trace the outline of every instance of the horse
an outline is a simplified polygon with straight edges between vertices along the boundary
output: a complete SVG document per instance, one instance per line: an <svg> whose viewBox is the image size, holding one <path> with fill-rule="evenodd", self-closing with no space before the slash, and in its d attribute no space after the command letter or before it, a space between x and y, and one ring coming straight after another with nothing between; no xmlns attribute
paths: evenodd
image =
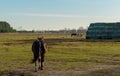
<svg viewBox="0 0 120 76"><path fill-rule="evenodd" d="M79 37L77 36L82 37L83 35L83 33L77 34L79 33L73 33L72 32L71 37Z"/></svg>
<svg viewBox="0 0 120 76"><path fill-rule="evenodd" d="M46 44L45 44L43 39L41 38L39 38L33 42L32 47L32 51L34 56L32 62L33 63L35 63L35 70L37 73L38 69L43 70L44 62L44 56L46 52L47 48ZM39 64L39 68L38 66Z"/></svg>
<svg viewBox="0 0 120 76"><path fill-rule="evenodd" d="M76 33L72 33L71 36L71 37L80 35Z"/></svg>

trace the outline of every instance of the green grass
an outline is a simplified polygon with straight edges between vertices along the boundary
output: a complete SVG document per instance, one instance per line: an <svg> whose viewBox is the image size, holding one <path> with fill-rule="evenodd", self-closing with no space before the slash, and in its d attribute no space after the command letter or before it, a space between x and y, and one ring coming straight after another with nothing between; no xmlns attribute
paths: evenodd
<svg viewBox="0 0 120 76"><path fill-rule="evenodd" d="M85 71L86 73L90 73L90 74L94 72L95 76L100 76L101 72L105 69L105 73L103 74L107 74L111 72L111 71L112 70L117 67L119 70L117 71L120 71L120 47L120 42L108 41L88 41L84 40L79 37L75 38L71 38L70 35L66 34L31 34L33 33L27 34L9 33L3 34L5 33L1 34L0 35L0 74L2 74L9 71L19 69L29 69L34 67L34 65L32 64L30 64L30 62L33 56L31 49L32 42L39 36L44 36L45 39L48 45L48 52L46 53L45 60L45 69L53 71L55 70L60 71L67 71L71 70L76 71ZM106 65L105 66L105 67L102 66ZM97 74L97 75L95 74L96 72ZM111 69L110 71L109 68ZM110 65L111 67L109 67ZM66 74L65 76L67 76Z"/></svg>

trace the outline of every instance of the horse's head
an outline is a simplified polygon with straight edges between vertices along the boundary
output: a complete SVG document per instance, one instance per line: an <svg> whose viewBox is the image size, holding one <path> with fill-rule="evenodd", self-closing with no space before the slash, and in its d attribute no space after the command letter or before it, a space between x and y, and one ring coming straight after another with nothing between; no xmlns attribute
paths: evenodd
<svg viewBox="0 0 120 76"><path fill-rule="evenodd" d="M41 40L43 39L43 36L40 36L36 39Z"/></svg>

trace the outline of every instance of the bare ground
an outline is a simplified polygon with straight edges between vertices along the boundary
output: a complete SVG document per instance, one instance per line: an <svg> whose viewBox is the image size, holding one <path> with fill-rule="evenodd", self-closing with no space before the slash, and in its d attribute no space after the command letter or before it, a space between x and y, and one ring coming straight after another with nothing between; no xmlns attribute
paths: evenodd
<svg viewBox="0 0 120 76"><path fill-rule="evenodd" d="M69 70L49 70L46 68L43 70L39 70L38 72L34 72L34 67L28 68L30 69L26 68L22 68L10 71L6 74L4 75L0 75L1 76L120 76L120 68L116 67L118 66L110 65L100 65L96 66L90 69L86 70L71 70L73 69Z"/></svg>

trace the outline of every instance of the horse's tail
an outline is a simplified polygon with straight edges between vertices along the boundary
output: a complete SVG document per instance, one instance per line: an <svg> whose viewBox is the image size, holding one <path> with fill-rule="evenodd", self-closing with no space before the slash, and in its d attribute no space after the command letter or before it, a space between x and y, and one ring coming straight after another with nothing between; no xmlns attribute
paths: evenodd
<svg viewBox="0 0 120 76"><path fill-rule="evenodd" d="M34 51L34 58L32 59L32 63L34 63L38 60L39 56L39 50L35 50L37 51Z"/></svg>
<svg viewBox="0 0 120 76"><path fill-rule="evenodd" d="M38 57L35 57L34 60L33 58L31 63L35 63L38 59Z"/></svg>
<svg viewBox="0 0 120 76"><path fill-rule="evenodd" d="M33 43L32 47L33 55L34 53L34 58L33 58L31 63L34 63L39 59L40 51L39 45L35 43Z"/></svg>

